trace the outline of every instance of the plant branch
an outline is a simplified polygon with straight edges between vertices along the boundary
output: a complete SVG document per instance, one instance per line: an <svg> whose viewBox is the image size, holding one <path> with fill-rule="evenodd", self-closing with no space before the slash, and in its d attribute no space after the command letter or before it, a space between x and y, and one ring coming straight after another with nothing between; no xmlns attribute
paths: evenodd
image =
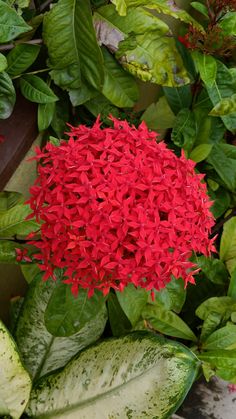
<svg viewBox="0 0 236 419"><path fill-rule="evenodd" d="M7 44L0 45L0 51L5 51L13 49L16 45L23 44L35 44L39 45L43 43L43 40L41 39L35 39L25 42L19 42Z"/></svg>
<svg viewBox="0 0 236 419"><path fill-rule="evenodd" d="M45 9L51 4L53 0L47 0L40 6L39 11L41 12L45 10L43 9Z"/></svg>

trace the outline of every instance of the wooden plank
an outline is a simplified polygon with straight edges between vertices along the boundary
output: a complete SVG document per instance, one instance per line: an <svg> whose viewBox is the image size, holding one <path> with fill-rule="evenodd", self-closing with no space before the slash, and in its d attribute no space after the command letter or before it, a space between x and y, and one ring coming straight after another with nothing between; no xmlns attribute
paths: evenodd
<svg viewBox="0 0 236 419"><path fill-rule="evenodd" d="M5 137L4 141L0 144L0 190L2 190L11 177L32 144L36 137L38 132L37 129L37 105L28 101L20 95L18 93L18 96L14 111L8 119L4 120L0 120L0 134Z"/></svg>

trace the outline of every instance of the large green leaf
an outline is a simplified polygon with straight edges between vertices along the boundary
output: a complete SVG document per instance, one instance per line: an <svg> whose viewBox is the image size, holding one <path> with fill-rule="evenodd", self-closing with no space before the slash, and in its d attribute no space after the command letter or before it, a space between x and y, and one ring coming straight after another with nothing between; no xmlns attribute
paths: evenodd
<svg viewBox="0 0 236 419"><path fill-rule="evenodd" d="M21 246L17 243L13 241L7 240L0 240L0 263L17 263L16 258L16 248L20 248Z"/></svg>
<svg viewBox="0 0 236 419"><path fill-rule="evenodd" d="M212 149L213 145L211 144L200 144L192 150L189 156L189 158L197 163L198 163L206 159L210 153Z"/></svg>
<svg viewBox="0 0 236 419"><path fill-rule="evenodd" d="M31 66L36 59L38 55L40 50L40 46L38 45L24 44L18 44L11 50L7 56L7 60L8 64L7 73L12 77L13 77L22 73L29 67Z"/></svg>
<svg viewBox="0 0 236 419"><path fill-rule="evenodd" d="M159 99L157 103L153 103L146 109L141 118L141 120L144 120L149 128L153 130L161 130L171 128L173 127L175 119L175 116L172 111L169 105L165 96L164 96Z"/></svg>
<svg viewBox="0 0 236 419"><path fill-rule="evenodd" d="M70 362L61 372L50 375L40 380L31 394L31 399L27 409L27 414L36 418L42 416L53 418L65 418L69 419L78 418L151 418L167 419L179 407L195 379L198 368L198 360L189 350L176 342L172 342L146 332L136 332L121 338L104 341L83 351Z"/></svg>
<svg viewBox="0 0 236 419"><path fill-rule="evenodd" d="M216 79L211 87L206 85L207 91L210 98L214 106L215 106L224 99L230 97L236 93L236 78L235 74L222 63L219 61L217 61L217 74ZM236 130L236 112L232 113L232 114L221 117L227 129L233 132Z"/></svg>
<svg viewBox="0 0 236 419"><path fill-rule="evenodd" d="M103 95L115 105L115 106L123 108L124 107L132 107L138 99L138 90L137 85L134 78L122 68L109 52L103 47L104 67L105 75L103 88L102 91Z"/></svg>
<svg viewBox="0 0 236 419"><path fill-rule="evenodd" d="M196 315L201 319L203 320L207 319L209 313L217 313L221 315L222 321L227 321L230 317L232 312L236 311L236 303L232 298L227 296L222 296L224 297L212 297L206 300L198 307L196 311Z"/></svg>
<svg viewBox="0 0 236 419"><path fill-rule="evenodd" d="M58 99L57 97L50 88L45 82L44 80L37 76L28 74L26 74L20 77L20 87L22 95L27 99L33 102L44 104L47 103L51 103L57 101Z"/></svg>
<svg viewBox="0 0 236 419"><path fill-rule="evenodd" d="M219 187L216 191L213 191L209 186L208 191L208 193L210 197L213 202L213 204L210 209L213 214L215 218L217 218L223 215L229 207L231 201L229 192L224 188L223 187ZM209 178L208 181L209 183Z"/></svg>
<svg viewBox="0 0 236 419"><path fill-rule="evenodd" d="M37 115L38 123L38 128L39 132L42 131L43 131L48 128L52 121L54 115L55 109L55 102L50 102L52 103L39 104L38 107L38 117Z"/></svg>
<svg viewBox="0 0 236 419"><path fill-rule="evenodd" d="M15 89L10 77L9 76L6 72L1 72L0 75L0 119L7 119L11 114L13 110L15 104L16 96Z"/></svg>
<svg viewBox="0 0 236 419"><path fill-rule="evenodd" d="M231 274L230 282L227 295L236 301L236 269L234 269Z"/></svg>
<svg viewBox="0 0 236 419"><path fill-rule="evenodd" d="M7 60L5 56L1 53L0 54L0 72L4 71L7 67L8 63L7 65Z"/></svg>
<svg viewBox="0 0 236 419"><path fill-rule="evenodd" d="M86 82L86 81L82 79L82 85L77 89L69 89L69 94L70 100L73 106L79 106L83 104L97 96L99 92L87 83Z"/></svg>
<svg viewBox="0 0 236 419"><path fill-rule="evenodd" d="M161 305L155 305L148 304L144 309L142 314L143 319L149 322L151 326L156 330L166 335L180 338L193 341L197 341L196 337L192 331L188 326L178 315L171 311L166 309Z"/></svg>
<svg viewBox="0 0 236 419"><path fill-rule="evenodd" d="M91 9L89 0L60 0L45 17L44 24L43 39L48 48L49 60L49 64L52 69L51 75L55 83L64 88L79 88L81 84L81 71L88 82L93 86L101 90L103 82L103 58L99 47L97 43L92 21Z"/></svg>
<svg viewBox="0 0 236 419"><path fill-rule="evenodd" d="M228 35L236 36L236 16L235 12L228 12L220 19L219 24L225 34Z"/></svg>
<svg viewBox="0 0 236 419"><path fill-rule="evenodd" d="M14 8L10 6L5 2L1 0L0 1L0 11L1 9L0 18L0 43L4 43L12 40L18 36L19 35L30 30L32 28L28 25L27 25L23 18L18 14Z"/></svg>
<svg viewBox="0 0 236 419"><path fill-rule="evenodd" d="M122 292L116 292L117 297L120 305L122 309L130 321L133 326L135 326L141 315L142 311L146 304L148 299L148 294L146 290L140 288L136 288L133 284L128 284Z"/></svg>
<svg viewBox="0 0 236 419"><path fill-rule="evenodd" d="M108 47L109 50L116 53L116 57L121 63L124 68L133 75L145 81L148 81L166 86L178 86L183 85L189 82L186 71L183 66L182 60L175 45L174 39L169 36L170 30L168 26L161 20L157 17L143 8L129 8L126 16L122 17L117 14L114 5L107 5L99 9L94 15L94 23L98 39L100 43Z"/></svg>
<svg viewBox="0 0 236 419"><path fill-rule="evenodd" d="M44 321L44 313L51 297L56 286L54 281L43 282L41 274L36 276L31 283L23 304L15 329L15 337L23 360L30 374L34 378L39 377L51 371L63 366L77 353L82 349L98 339L102 333L104 329L107 317L105 307L96 314L93 319L89 321L83 326L79 332L69 337L55 337L47 331Z"/></svg>
<svg viewBox="0 0 236 419"><path fill-rule="evenodd" d="M236 349L236 325L231 324L227 324L226 326L219 329L215 331L206 339L202 345L202 348L205 350L226 349L230 350L232 349Z"/></svg>
<svg viewBox="0 0 236 419"><path fill-rule="evenodd" d="M203 342L218 328L222 320L222 314L212 311L210 311L205 318L201 330L200 341Z"/></svg>
<svg viewBox="0 0 236 419"><path fill-rule="evenodd" d="M230 273L231 275L232 273L236 267L236 217L232 217L231 219L224 223L222 237L221 235L220 250L220 256L221 260L225 262Z"/></svg>
<svg viewBox="0 0 236 419"><path fill-rule="evenodd" d="M203 54L195 50L192 54L195 64L200 75L201 80L208 86L211 87L215 81L216 80L217 68L217 63L214 57L210 55Z"/></svg>
<svg viewBox="0 0 236 419"><path fill-rule="evenodd" d="M215 374L225 380L230 381L236 384L236 350L229 350L220 349L216 350L208 351L198 354L198 358L203 361L209 364L211 368L215 370Z"/></svg>
<svg viewBox="0 0 236 419"><path fill-rule="evenodd" d="M197 257L196 255L196 262L198 266L208 279L214 283L219 284L226 284L228 280L228 273L223 261L216 258L208 258L204 256Z"/></svg>
<svg viewBox="0 0 236 419"><path fill-rule="evenodd" d="M172 310L177 313L181 313L180 312L184 304L186 297L186 290L184 285L184 281L181 278L177 280L174 277L166 286L165 288L159 291L154 291L155 293L155 297L154 301L150 301L150 297L149 299L149 303L150 302L155 305L155 304L159 305L160 304L167 310Z"/></svg>
<svg viewBox="0 0 236 419"><path fill-rule="evenodd" d="M22 204L18 204L2 214L0 212L0 237L10 237L16 235L20 235L27 236L30 232L35 231L39 229L39 225L36 221L24 219L31 213L29 206Z"/></svg>
<svg viewBox="0 0 236 419"><path fill-rule="evenodd" d="M221 116L228 115L234 113L236 113L236 94L234 94L230 97L226 98L223 99L214 106L215 107L211 110L210 115L215 116Z"/></svg>
<svg viewBox="0 0 236 419"><path fill-rule="evenodd" d="M183 108L189 108L191 104L192 98L191 89L190 85L184 85L186 86L176 87L165 87L163 88L165 96L168 102L170 107L174 113L174 114L178 114Z"/></svg>
<svg viewBox="0 0 236 419"><path fill-rule="evenodd" d="M182 148L187 151L191 150L196 139L196 129L197 129L195 120L194 113L188 109L182 109L178 114L175 120L175 121L171 135L171 138L175 145Z"/></svg>
<svg viewBox="0 0 236 419"><path fill-rule="evenodd" d="M69 286L58 280L55 289L50 298L45 313L45 324L49 332L55 336L71 336L80 330L104 308L105 300L101 292L95 290L94 295L88 299L88 290L80 289L77 297L73 295Z"/></svg>
<svg viewBox="0 0 236 419"><path fill-rule="evenodd" d="M11 336L0 320L0 369L1 373L0 384L0 416L5 418L5 415L10 415L14 419L20 418L27 404L31 389L31 381L29 376L22 364L16 345Z"/></svg>
<svg viewBox="0 0 236 419"><path fill-rule="evenodd" d="M129 319L122 308L120 304L116 295L112 293L110 293L108 298L107 305L108 309L109 321L111 329L113 336L120 337L118 336L126 335L132 329L132 325Z"/></svg>
<svg viewBox="0 0 236 419"><path fill-rule="evenodd" d="M231 191L236 191L236 160L232 158L227 157L227 156L224 152L224 151L219 144L217 144L213 146L211 151L207 158L207 160L213 167L223 182L223 185Z"/></svg>

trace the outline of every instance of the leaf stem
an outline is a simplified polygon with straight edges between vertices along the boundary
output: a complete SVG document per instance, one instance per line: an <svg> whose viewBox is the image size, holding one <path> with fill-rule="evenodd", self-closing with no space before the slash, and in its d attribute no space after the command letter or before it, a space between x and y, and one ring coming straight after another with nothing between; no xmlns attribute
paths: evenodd
<svg viewBox="0 0 236 419"><path fill-rule="evenodd" d="M43 43L43 40L41 39L33 39L35 40L31 40L26 42L19 42L7 44L0 45L0 51L5 51L13 49L16 45L23 44L36 44L38 45Z"/></svg>
<svg viewBox="0 0 236 419"><path fill-rule="evenodd" d="M20 78L23 75L32 75L45 72L50 71L50 69L48 68L44 69L43 69L30 72L23 73L19 75L12 77L12 81L14 79Z"/></svg>

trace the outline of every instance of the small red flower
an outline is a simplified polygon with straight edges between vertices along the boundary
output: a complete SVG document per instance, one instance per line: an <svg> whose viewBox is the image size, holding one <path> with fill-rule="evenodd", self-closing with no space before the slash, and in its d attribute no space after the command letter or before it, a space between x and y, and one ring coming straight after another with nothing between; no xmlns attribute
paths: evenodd
<svg viewBox="0 0 236 419"><path fill-rule="evenodd" d="M17 248L15 249L16 253L16 261L20 262L24 261L25 262L32 262L32 260L28 255L28 249L24 248L24 249Z"/></svg>
<svg viewBox="0 0 236 419"><path fill-rule="evenodd" d="M90 297L97 288L107 294L111 288L122 290L129 283L151 290L160 290L170 281L173 275L184 279L186 283L194 283L193 270L196 266L189 259L193 251L207 255L214 250L213 242L208 236L214 222L209 208L211 204L207 195L206 185L202 181L203 175L195 174L193 161L187 160L183 153L179 159L163 142L156 143L157 133L148 130L143 122L138 128L113 118L114 127L101 129L99 118L91 129L85 126L73 127L68 134L69 142L62 140L59 147L48 142L43 150L38 149L35 159L39 160L37 180L31 190L30 204L32 213L41 224L41 240L31 242L40 250L35 257L39 262L40 268L45 272L44 279L50 278L57 267L64 270L65 282L71 285L73 294L77 294L79 287L88 289Z"/></svg>

